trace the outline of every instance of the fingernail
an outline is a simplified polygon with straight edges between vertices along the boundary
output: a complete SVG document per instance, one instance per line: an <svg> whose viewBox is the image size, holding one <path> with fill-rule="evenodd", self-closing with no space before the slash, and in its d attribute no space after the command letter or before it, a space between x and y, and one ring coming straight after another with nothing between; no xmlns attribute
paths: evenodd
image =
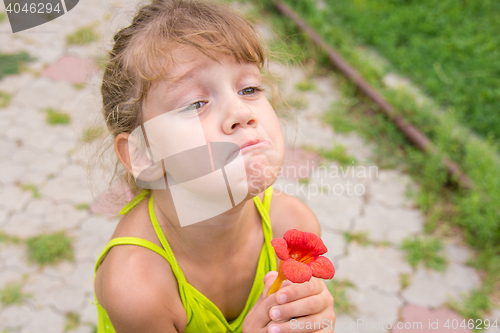
<svg viewBox="0 0 500 333"><path fill-rule="evenodd" d="M280 332L280 328L277 326L273 326L272 328L271 326L270 333L278 333Z"/></svg>
<svg viewBox="0 0 500 333"><path fill-rule="evenodd" d="M277 309L272 309L271 312L271 316L273 320L279 320L280 318L280 311Z"/></svg>
<svg viewBox="0 0 500 333"><path fill-rule="evenodd" d="M279 303L285 303L287 299L287 295L283 293L284 294L279 295L278 298Z"/></svg>

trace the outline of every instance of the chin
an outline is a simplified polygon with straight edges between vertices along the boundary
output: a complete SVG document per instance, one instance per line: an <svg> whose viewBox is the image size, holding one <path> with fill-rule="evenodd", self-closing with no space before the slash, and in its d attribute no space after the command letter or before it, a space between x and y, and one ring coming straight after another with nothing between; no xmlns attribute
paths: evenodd
<svg viewBox="0 0 500 333"><path fill-rule="evenodd" d="M275 182L277 178L281 168L282 163L278 163L278 161L272 161L277 163L270 163L269 157L260 155L262 156L252 156L246 164L247 179L248 185L248 192L251 197L253 197L261 193Z"/></svg>

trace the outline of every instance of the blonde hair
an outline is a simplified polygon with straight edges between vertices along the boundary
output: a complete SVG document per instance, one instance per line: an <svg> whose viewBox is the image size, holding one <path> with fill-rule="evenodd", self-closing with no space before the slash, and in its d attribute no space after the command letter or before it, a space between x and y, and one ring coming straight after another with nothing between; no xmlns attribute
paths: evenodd
<svg viewBox="0 0 500 333"><path fill-rule="evenodd" d="M113 138L124 132L129 133L142 123L142 104L153 81L164 76L175 61L171 51L175 46L184 45L192 46L213 60L218 61L214 54L220 53L234 57L239 63L244 62L254 63L261 69L266 68L268 73L268 62L269 54L264 41L259 36L250 22L228 6L214 1L184 0L155 0L140 9L129 26L119 31L114 37L114 45L109 54L110 58L105 69L101 89L103 101L103 114L108 128ZM132 175L123 169L122 176L134 195L142 190L135 182ZM275 84L264 75L263 81L271 87L271 105L276 99L280 100ZM118 160L113 177L117 174Z"/></svg>

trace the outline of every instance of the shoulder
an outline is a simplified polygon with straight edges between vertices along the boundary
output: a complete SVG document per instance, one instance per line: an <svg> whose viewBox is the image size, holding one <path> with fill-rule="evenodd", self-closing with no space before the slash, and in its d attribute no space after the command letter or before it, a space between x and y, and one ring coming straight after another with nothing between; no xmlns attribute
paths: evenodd
<svg viewBox="0 0 500 333"><path fill-rule="evenodd" d="M271 200L270 211L269 215L272 222L273 236L275 238L281 238L288 229L297 229L302 231L311 232L321 237L321 230L319 222L317 218L313 212L305 203L298 199L283 192L273 188L273 195Z"/></svg>
<svg viewBox="0 0 500 333"><path fill-rule="evenodd" d="M114 327L117 332L177 332L176 326L182 330L185 326L180 318L186 317L178 292L177 282L172 272L166 272L170 265L165 266L166 260L155 252L139 246L127 245L120 245L112 248L109 253L101 281L100 303L105 309Z"/></svg>

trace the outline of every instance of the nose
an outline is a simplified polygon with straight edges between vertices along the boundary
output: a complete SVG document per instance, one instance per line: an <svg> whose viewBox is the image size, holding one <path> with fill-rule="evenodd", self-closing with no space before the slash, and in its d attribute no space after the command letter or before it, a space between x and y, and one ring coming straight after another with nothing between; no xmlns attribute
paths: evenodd
<svg viewBox="0 0 500 333"><path fill-rule="evenodd" d="M231 101L226 104L226 109L225 116L223 122L223 130L225 134L232 134L239 127L243 128L248 127L255 127L258 121L256 116L249 105L236 96L234 96Z"/></svg>

